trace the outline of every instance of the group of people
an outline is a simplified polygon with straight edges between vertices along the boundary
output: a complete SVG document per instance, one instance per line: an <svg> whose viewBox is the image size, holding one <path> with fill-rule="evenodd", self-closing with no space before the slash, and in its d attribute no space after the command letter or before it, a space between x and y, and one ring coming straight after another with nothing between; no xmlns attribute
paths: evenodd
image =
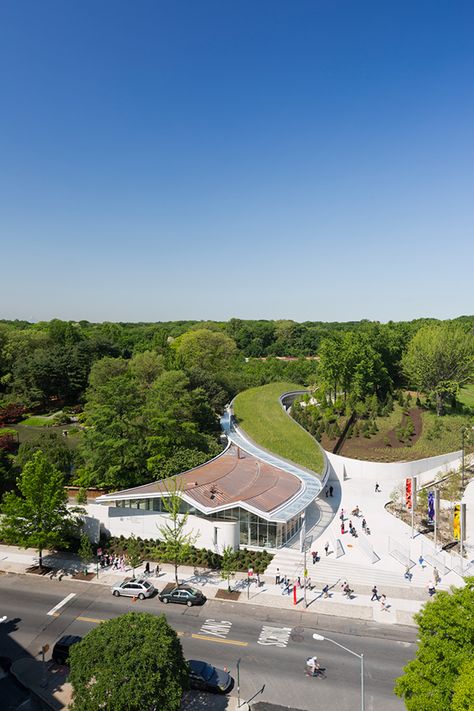
<svg viewBox="0 0 474 711"><path fill-rule="evenodd" d="M382 611L387 611L387 605L386 601L387 599L385 594L379 594L376 585L374 585L372 589L372 594L371 601L375 601L380 602Z"/></svg>
<svg viewBox="0 0 474 711"><path fill-rule="evenodd" d="M111 567L113 571L114 570L118 570L125 571L125 555L118 556L107 552L102 554L99 558L99 564L101 568L107 568Z"/></svg>
<svg viewBox="0 0 474 711"><path fill-rule="evenodd" d="M346 533L345 521L346 519L346 514L343 508L341 508L340 516L339 517L341 521L341 533L342 535ZM354 537L358 536L356 528L353 524L352 519L349 519L347 531ZM361 525L364 532L368 535L370 535L370 530L367 524L365 517L363 517ZM359 518L362 514L358 506L357 506L351 511L351 516Z"/></svg>

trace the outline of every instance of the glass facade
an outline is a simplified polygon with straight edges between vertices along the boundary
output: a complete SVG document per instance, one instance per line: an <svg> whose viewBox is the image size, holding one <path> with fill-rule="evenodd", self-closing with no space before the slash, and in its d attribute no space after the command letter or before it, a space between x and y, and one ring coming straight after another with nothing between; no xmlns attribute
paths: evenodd
<svg viewBox="0 0 474 711"><path fill-rule="evenodd" d="M212 520L234 521L239 522L240 530L240 545L264 548L278 548L283 546L299 531L302 522L300 513L285 523L270 522L240 507L235 507L221 511L217 511L208 515L204 514L192 505L182 500L180 512ZM135 499L112 502L110 504L122 508L129 508L146 510L158 512L167 512L160 497L150 499Z"/></svg>

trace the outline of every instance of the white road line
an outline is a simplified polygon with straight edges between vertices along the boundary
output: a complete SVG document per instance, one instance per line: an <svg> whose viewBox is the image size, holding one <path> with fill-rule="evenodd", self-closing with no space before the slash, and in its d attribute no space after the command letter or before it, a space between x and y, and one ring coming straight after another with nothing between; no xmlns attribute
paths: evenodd
<svg viewBox="0 0 474 711"><path fill-rule="evenodd" d="M220 621L213 619L206 619L205 623L201 626L200 632L205 635L212 635L221 638L226 638L232 626L232 622L223 620L224 621Z"/></svg>
<svg viewBox="0 0 474 711"><path fill-rule="evenodd" d="M61 608L74 597L76 596L76 593L71 593L68 595L48 612L47 613L48 616L54 616L59 609Z"/></svg>
<svg viewBox="0 0 474 711"><path fill-rule="evenodd" d="M269 626L263 626L257 643L266 646L274 646L282 648L287 646L292 628L280 628Z"/></svg>

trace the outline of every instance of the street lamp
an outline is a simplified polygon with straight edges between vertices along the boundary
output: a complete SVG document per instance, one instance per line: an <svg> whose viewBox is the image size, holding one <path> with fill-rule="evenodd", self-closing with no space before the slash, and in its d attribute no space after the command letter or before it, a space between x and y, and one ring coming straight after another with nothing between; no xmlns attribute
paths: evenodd
<svg viewBox="0 0 474 711"><path fill-rule="evenodd" d="M364 711L365 706L364 705L364 654L359 654L351 650L330 638L314 633L313 635L313 639L319 641L328 641L332 643L346 651L351 654L359 658L360 662L360 683L361 689L360 693L361 697L361 711Z"/></svg>

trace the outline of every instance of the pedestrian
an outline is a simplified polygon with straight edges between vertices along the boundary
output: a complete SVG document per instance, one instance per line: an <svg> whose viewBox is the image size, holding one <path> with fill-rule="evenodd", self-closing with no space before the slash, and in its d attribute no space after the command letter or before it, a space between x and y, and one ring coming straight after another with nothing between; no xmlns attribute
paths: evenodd
<svg viewBox="0 0 474 711"><path fill-rule="evenodd" d="M341 525L341 534L343 535L345 532L344 520L343 522L342 520Z"/></svg>
<svg viewBox="0 0 474 711"><path fill-rule="evenodd" d="M365 517L364 517L362 521L362 529L365 531L367 524Z"/></svg>
<svg viewBox="0 0 474 711"><path fill-rule="evenodd" d="M376 481L375 486L375 493L377 493L381 491L381 490L378 483Z"/></svg>
<svg viewBox="0 0 474 711"><path fill-rule="evenodd" d="M439 572L436 566L433 569L433 573L435 585L437 585L440 583L441 579Z"/></svg>
<svg viewBox="0 0 474 711"><path fill-rule="evenodd" d="M387 595L383 594L380 596L381 610L383 611L387 611L386 602L386 596Z"/></svg>
<svg viewBox="0 0 474 711"><path fill-rule="evenodd" d="M325 489L325 496L327 499L329 495L329 491L327 486Z"/></svg>
<svg viewBox="0 0 474 711"><path fill-rule="evenodd" d="M297 581L297 587L301 588L301 580L300 576L298 576Z"/></svg>
<svg viewBox="0 0 474 711"><path fill-rule="evenodd" d="M324 595L325 598L328 598L329 596L329 586L327 583L322 589L322 591Z"/></svg>
<svg viewBox="0 0 474 711"><path fill-rule="evenodd" d="M346 582L343 588L343 591L345 595L346 595L348 599L351 599L352 595L352 591L348 583L349 582Z"/></svg>
<svg viewBox="0 0 474 711"><path fill-rule="evenodd" d="M424 559L422 555L420 553L419 559L418 561L421 567L423 568L425 567L424 563Z"/></svg>
<svg viewBox="0 0 474 711"><path fill-rule="evenodd" d="M374 585L372 589L372 594L371 601L374 601L374 598L377 602L379 599L378 591L376 585Z"/></svg>
<svg viewBox="0 0 474 711"><path fill-rule="evenodd" d="M160 568L159 564L157 564L155 570L155 576L158 577L160 572Z"/></svg>
<svg viewBox="0 0 474 711"><path fill-rule="evenodd" d="M305 580L305 587L310 590L312 590L312 582L310 577L306 577Z"/></svg>
<svg viewBox="0 0 474 711"><path fill-rule="evenodd" d="M329 542L326 542L324 548L326 557L327 556L329 555Z"/></svg>
<svg viewBox="0 0 474 711"><path fill-rule="evenodd" d="M404 578L411 582L412 575L410 570L410 566L408 564L405 569Z"/></svg>
<svg viewBox="0 0 474 711"><path fill-rule="evenodd" d="M318 551L312 551L312 561L314 565L317 562L318 558Z"/></svg>
<svg viewBox="0 0 474 711"><path fill-rule="evenodd" d="M349 520L349 522L348 527L351 532L352 532L353 524L352 525L352 520Z"/></svg>
<svg viewBox="0 0 474 711"><path fill-rule="evenodd" d="M280 573L279 568L277 568L275 578L275 585L279 585L280 583Z"/></svg>
<svg viewBox="0 0 474 711"><path fill-rule="evenodd" d="M435 586L432 580L428 584L428 592L430 596L433 596L435 594L436 590Z"/></svg>
<svg viewBox="0 0 474 711"><path fill-rule="evenodd" d="M258 589L261 586L260 575L258 571L256 574L256 582Z"/></svg>
<svg viewBox="0 0 474 711"><path fill-rule="evenodd" d="M330 485L329 489L329 493L330 497L333 497L333 493L334 489L332 485Z"/></svg>
<svg viewBox="0 0 474 711"><path fill-rule="evenodd" d="M341 509L340 515L339 517L341 521L344 521L344 511L345 510Z"/></svg>
<svg viewBox="0 0 474 711"><path fill-rule="evenodd" d="M145 567L145 573L148 577L150 574L150 564L147 560Z"/></svg>

